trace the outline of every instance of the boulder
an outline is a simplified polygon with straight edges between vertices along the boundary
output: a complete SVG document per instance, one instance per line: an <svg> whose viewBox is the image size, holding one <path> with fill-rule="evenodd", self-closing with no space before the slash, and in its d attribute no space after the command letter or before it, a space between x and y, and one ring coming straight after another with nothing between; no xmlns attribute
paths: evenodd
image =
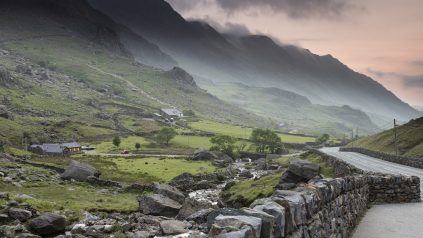
<svg viewBox="0 0 423 238"><path fill-rule="evenodd" d="M184 173L180 175L175 177L169 184L175 187L184 192L190 192L203 189L207 189L214 188L219 184L223 183L225 181L226 177L222 174L218 173L193 175L189 173Z"/></svg>
<svg viewBox="0 0 423 238"><path fill-rule="evenodd" d="M32 214L31 212L23 209L17 208L10 208L8 212L8 214L10 218L18 220L22 222L25 222L31 218Z"/></svg>
<svg viewBox="0 0 423 238"><path fill-rule="evenodd" d="M65 180L69 180L72 179L83 182L88 181L89 177L98 177L100 176L100 172L93 167L87 164L82 163L75 161L71 161L70 165L65 169L64 173L61 174L61 178Z"/></svg>
<svg viewBox="0 0 423 238"><path fill-rule="evenodd" d="M262 220L262 225L261 234L260 238L268 238L273 236L273 231L275 224L275 217L263 211L251 209L249 208L243 208L242 210L249 216L251 216L259 218Z"/></svg>
<svg viewBox="0 0 423 238"><path fill-rule="evenodd" d="M160 194L150 194L148 195L144 195L139 198L139 203L140 209L144 214L151 215L156 215L170 217L175 217L178 213L182 206L180 203Z"/></svg>
<svg viewBox="0 0 423 238"><path fill-rule="evenodd" d="M9 200L9 193L5 192L0 192L0 199Z"/></svg>
<svg viewBox="0 0 423 238"><path fill-rule="evenodd" d="M245 228L247 229L242 229L242 230L225 233L222 233L213 237L217 238L256 238L254 235L253 231L249 228Z"/></svg>
<svg viewBox="0 0 423 238"><path fill-rule="evenodd" d="M283 237L285 233L285 209L284 207L268 198L264 199L260 199L255 201L251 206L254 210L264 212L274 217L273 232L273 236L276 237Z"/></svg>
<svg viewBox="0 0 423 238"><path fill-rule="evenodd" d="M166 235L175 235L185 233L189 231L185 228L188 226L184 222L176 220L164 220L160 222L160 226L165 236Z"/></svg>
<svg viewBox="0 0 423 238"><path fill-rule="evenodd" d="M261 227L262 221L260 218L249 216L228 216L221 215L217 216L213 225L208 235L212 237L222 234L227 233L225 232L229 230L236 231L241 231L245 229L249 229L251 231L254 238L259 238L261 234ZM231 237L230 235L225 237Z"/></svg>
<svg viewBox="0 0 423 238"><path fill-rule="evenodd" d="M225 154L221 155L223 156L219 156L219 158L215 159L214 160L212 164L217 167L223 168L228 166L229 165L233 163L233 159L229 156Z"/></svg>
<svg viewBox="0 0 423 238"><path fill-rule="evenodd" d="M179 211L178 218L179 219L183 220L200 210L208 208L212 208L214 206L210 203L205 201L199 201L189 197L187 197L183 203L182 206L181 210Z"/></svg>
<svg viewBox="0 0 423 238"><path fill-rule="evenodd" d="M320 172L320 167L318 164L312 163L308 161L302 160L292 160L289 165L288 170L294 174L303 178L307 181L316 177L319 176Z"/></svg>
<svg viewBox="0 0 423 238"><path fill-rule="evenodd" d="M195 151L192 157L192 160L197 160L195 161L204 160L214 160L218 158L214 153L207 150L200 149Z"/></svg>
<svg viewBox="0 0 423 238"><path fill-rule="evenodd" d="M248 170L243 170L239 175L240 177L247 178L252 178L255 176Z"/></svg>
<svg viewBox="0 0 423 238"><path fill-rule="evenodd" d="M0 117L7 119L11 119L12 117L11 113L10 113L5 105L0 105Z"/></svg>
<svg viewBox="0 0 423 238"><path fill-rule="evenodd" d="M153 185L152 189L154 193L163 195L167 197L180 203L183 203L185 199L185 195L178 189L174 187L167 184L157 183L153 183Z"/></svg>
<svg viewBox="0 0 423 238"><path fill-rule="evenodd" d="M271 199L284 207L287 213L286 218L287 218L286 223L286 229L290 232L295 229L295 228L305 224L307 217L306 202L303 197L302 193L294 191L282 190L276 190L272 196Z"/></svg>
<svg viewBox="0 0 423 238"><path fill-rule="evenodd" d="M60 233L64 231L66 226L66 221L64 217L59 215L49 213L45 213L36 218L32 219L29 224L30 229L36 233L36 234L44 236L46 235L50 235Z"/></svg>
<svg viewBox="0 0 423 238"><path fill-rule="evenodd" d="M32 76L33 75L33 71L32 71L31 67L23 64L19 64L18 66L17 64L15 71L18 73L24 74Z"/></svg>
<svg viewBox="0 0 423 238"><path fill-rule="evenodd" d="M207 222L208 215L212 212L215 211L211 208L207 209L203 209L196 212L192 214L185 219L188 221L193 221L198 224L202 224Z"/></svg>

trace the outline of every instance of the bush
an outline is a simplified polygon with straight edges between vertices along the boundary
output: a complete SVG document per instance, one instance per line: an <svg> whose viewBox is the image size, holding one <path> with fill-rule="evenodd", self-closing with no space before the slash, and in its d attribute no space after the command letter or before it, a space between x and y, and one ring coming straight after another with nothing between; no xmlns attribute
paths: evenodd
<svg viewBox="0 0 423 238"><path fill-rule="evenodd" d="M172 140L177 134L176 130L170 127L164 127L160 129L160 130L156 135L155 139L157 143L162 144L169 145L170 140Z"/></svg>

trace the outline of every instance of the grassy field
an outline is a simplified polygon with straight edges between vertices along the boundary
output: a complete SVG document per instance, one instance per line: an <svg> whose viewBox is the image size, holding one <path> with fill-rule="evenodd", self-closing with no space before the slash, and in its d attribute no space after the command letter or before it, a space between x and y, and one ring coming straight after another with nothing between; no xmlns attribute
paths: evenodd
<svg viewBox="0 0 423 238"><path fill-rule="evenodd" d="M423 117L412 121L397 128L397 143L399 155L410 157L423 158ZM359 147L374 151L377 151L390 154L395 154L394 132L393 128L380 133L370 136L362 138L347 145L347 147L351 146L355 147Z"/></svg>
<svg viewBox="0 0 423 238"><path fill-rule="evenodd" d="M250 136L253 130L252 128L244 127L216 122L205 120L200 120L202 121L192 122L188 125L194 129L203 131L214 132L212 133L227 135L243 139L249 139ZM281 138L282 142L289 143L298 143L315 142L315 137L301 136L282 133L278 133L279 137Z"/></svg>
<svg viewBox="0 0 423 238"><path fill-rule="evenodd" d="M257 180L247 180L241 181L232 186L229 190L223 191L221 195L228 204L232 204L238 206L248 206L257 199L260 198L269 197L275 191L275 187L278 183L282 174L280 173L275 174L263 177Z"/></svg>

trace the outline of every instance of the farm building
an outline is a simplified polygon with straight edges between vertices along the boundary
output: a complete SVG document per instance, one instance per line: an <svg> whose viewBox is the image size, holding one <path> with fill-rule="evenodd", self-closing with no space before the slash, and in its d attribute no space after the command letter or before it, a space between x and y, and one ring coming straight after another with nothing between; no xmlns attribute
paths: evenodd
<svg viewBox="0 0 423 238"><path fill-rule="evenodd" d="M70 142L72 143L51 144L31 145L29 148L29 150L35 153L41 154L52 155L62 155L66 154L77 153L81 151L81 145L75 142Z"/></svg>
<svg viewBox="0 0 423 238"><path fill-rule="evenodd" d="M160 114L163 118L175 120L176 119L183 117L183 113L177 109L173 108L169 109L162 109L160 110Z"/></svg>

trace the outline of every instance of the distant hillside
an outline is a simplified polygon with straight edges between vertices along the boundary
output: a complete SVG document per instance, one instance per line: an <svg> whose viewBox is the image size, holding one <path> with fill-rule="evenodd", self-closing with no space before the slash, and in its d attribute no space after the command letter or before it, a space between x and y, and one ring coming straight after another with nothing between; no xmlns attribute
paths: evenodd
<svg viewBox="0 0 423 238"><path fill-rule="evenodd" d="M213 83L205 81L198 81L200 86L208 89L209 92L229 102L251 111L259 115L266 115L278 121L281 125L281 129L288 132L299 132L318 135L323 133L327 133L342 138L345 134L349 135L352 128L357 128L361 131L362 135L371 134L377 132L377 127L372 121L366 113L352 108L348 106L328 106L312 104L308 98L295 93L275 88L252 87L238 83Z"/></svg>
<svg viewBox="0 0 423 238"><path fill-rule="evenodd" d="M89 0L93 6L120 23L157 45L167 54L177 61L178 65L194 75L217 83L236 82L255 87L271 87L293 92L307 97L312 103L333 106L341 106L346 105L390 119L395 118L405 121L418 116L418 112L374 80L349 68L337 59L330 55L320 56L309 51L295 46L279 44L267 36L253 35L240 37L223 35L206 23L187 21L179 14L164 0Z"/></svg>
<svg viewBox="0 0 423 238"><path fill-rule="evenodd" d="M400 155L408 157L412 157L423 158L423 117L413 120L401 126L397 127L397 135L398 151ZM348 145L349 146L359 147L364 148L375 151L378 151L386 153L395 154L394 132L393 128L380 133L367 137L358 140Z"/></svg>
<svg viewBox="0 0 423 238"><path fill-rule="evenodd" d="M119 30L129 31L115 23L109 18L94 9L84 0L0 0L0 141L7 141L11 143L22 143L23 133L32 138L32 142L67 140L78 138L95 137L119 133L134 133L132 125L143 123L143 118L148 117L163 107L176 107L182 110L191 109L197 115L208 119L258 127L272 126L269 121L252 113L236 107L217 98L197 87L193 78L182 69L161 70L135 62L134 57L124 45ZM161 54L158 48L148 42L151 51ZM138 38L137 42L145 43L140 36L130 32L132 38Z"/></svg>

